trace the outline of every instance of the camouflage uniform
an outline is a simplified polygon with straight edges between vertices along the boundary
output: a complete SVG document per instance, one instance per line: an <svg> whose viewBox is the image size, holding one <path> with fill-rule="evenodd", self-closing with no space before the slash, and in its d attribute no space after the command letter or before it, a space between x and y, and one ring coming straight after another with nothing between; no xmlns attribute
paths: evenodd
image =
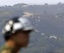
<svg viewBox="0 0 64 53"><path fill-rule="evenodd" d="M5 46L4 46L0 49L0 53L17 53L13 51L16 51L14 50L13 49L13 48Z"/></svg>

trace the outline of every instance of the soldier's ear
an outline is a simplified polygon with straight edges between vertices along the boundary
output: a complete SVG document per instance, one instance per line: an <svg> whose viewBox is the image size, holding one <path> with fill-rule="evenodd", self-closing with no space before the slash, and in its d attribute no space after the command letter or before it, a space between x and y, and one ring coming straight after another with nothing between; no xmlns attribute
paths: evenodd
<svg viewBox="0 0 64 53"><path fill-rule="evenodd" d="M18 41L16 37L17 36L13 36L13 39L14 41Z"/></svg>

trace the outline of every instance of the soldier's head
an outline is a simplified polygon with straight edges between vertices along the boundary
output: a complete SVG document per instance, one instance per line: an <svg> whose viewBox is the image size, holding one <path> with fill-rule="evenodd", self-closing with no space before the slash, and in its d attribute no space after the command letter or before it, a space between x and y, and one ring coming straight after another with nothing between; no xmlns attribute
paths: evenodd
<svg viewBox="0 0 64 53"><path fill-rule="evenodd" d="M24 47L25 45L26 47L29 41L30 34L33 30L33 28L28 19L26 18L18 17L16 17L12 19L8 21L8 22L3 29L2 33L3 33L5 40L6 41L12 40L13 41L20 46L23 46Z"/></svg>

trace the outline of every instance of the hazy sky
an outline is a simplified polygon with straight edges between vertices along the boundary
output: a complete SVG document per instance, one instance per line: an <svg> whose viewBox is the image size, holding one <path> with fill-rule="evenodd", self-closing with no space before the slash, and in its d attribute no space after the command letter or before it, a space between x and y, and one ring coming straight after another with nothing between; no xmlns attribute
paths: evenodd
<svg viewBox="0 0 64 53"><path fill-rule="evenodd" d="M64 3L64 0L0 0L0 6L5 5L13 5L18 3L22 3L33 4L42 4L46 3L51 4L56 4L60 2Z"/></svg>

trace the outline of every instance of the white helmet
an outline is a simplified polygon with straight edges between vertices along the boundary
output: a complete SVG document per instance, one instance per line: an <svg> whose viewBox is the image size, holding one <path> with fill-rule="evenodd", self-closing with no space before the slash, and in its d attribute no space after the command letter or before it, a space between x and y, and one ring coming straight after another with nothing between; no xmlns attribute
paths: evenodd
<svg viewBox="0 0 64 53"><path fill-rule="evenodd" d="M8 21L8 22L3 29L2 32L4 35L8 34L11 35L9 34L14 33L18 30L21 30L26 31L31 30L32 32L33 28L33 27L30 22L27 18L20 17L16 17L12 19Z"/></svg>

